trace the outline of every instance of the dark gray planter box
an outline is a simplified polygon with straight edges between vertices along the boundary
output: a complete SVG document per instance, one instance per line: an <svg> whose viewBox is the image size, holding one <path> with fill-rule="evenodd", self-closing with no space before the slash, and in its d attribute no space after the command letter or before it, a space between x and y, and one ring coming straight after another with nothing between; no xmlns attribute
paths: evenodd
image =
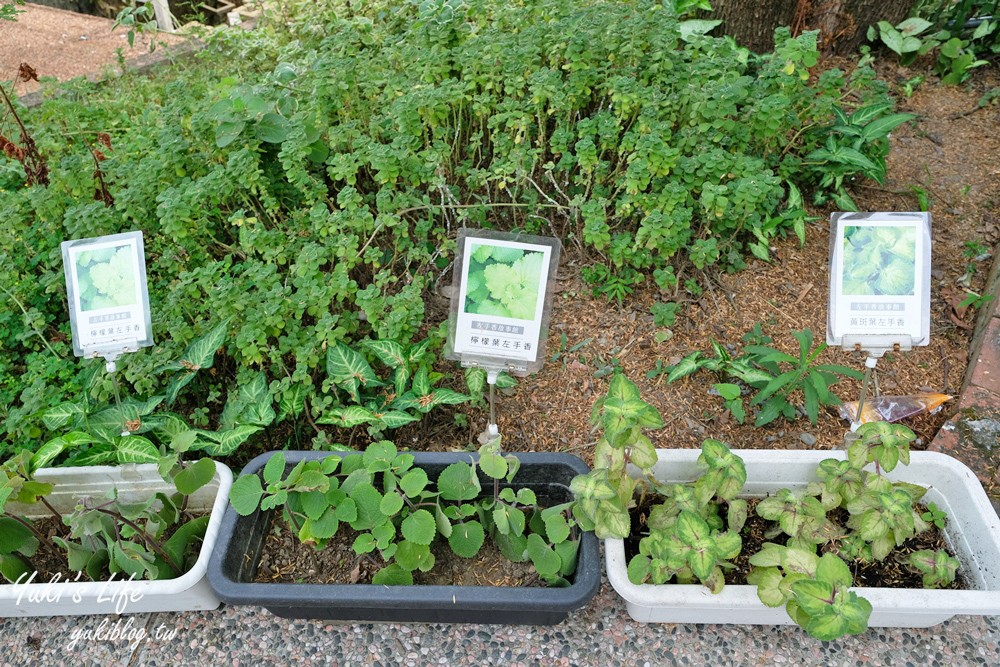
<svg viewBox="0 0 1000 667"><path fill-rule="evenodd" d="M252 583L258 565L265 536L271 525L273 512L259 512L242 518L229 506L206 574L210 585L220 599L230 604L262 606L280 617L378 622L479 623L550 625L564 621L570 612L586 605L599 589L601 573L598 541L591 532L582 536L576 571L568 588L461 586L386 586L366 584L306 584ZM522 465L512 486L532 488L542 502L558 504L572 500L568 486L573 477L590 471L585 463L577 457L567 454L528 453L516 454ZM469 453L434 453L414 452L415 463L434 478L448 465L460 460L469 461ZM288 467L303 459L321 459L329 454L323 452L285 452ZM266 453L252 460L242 472L255 473L263 468L272 453ZM492 482L484 482L484 488L492 487Z"/></svg>

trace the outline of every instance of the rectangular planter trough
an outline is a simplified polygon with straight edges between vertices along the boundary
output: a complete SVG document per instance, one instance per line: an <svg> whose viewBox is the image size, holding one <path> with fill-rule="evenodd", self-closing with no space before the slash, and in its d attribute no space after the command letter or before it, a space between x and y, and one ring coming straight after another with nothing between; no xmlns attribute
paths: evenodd
<svg viewBox="0 0 1000 667"><path fill-rule="evenodd" d="M210 518L197 560L192 568L178 578L157 581L117 579L108 582L64 581L52 583L35 580L28 584L0 584L0 617L75 615L207 610L217 608L221 602L212 591L205 577L209 559L222 522L232 481L232 472L224 464L217 462L215 478L190 497L188 509L197 512L210 512ZM119 466L96 466L39 469L35 476L36 481L51 483L54 491L45 498L61 513L71 513L80 497L100 498L113 487L117 487L119 499L139 503L157 492L174 493L174 488L162 479L155 464L130 464ZM7 506L8 511L33 519L52 516L42 503L28 506L12 503Z"/></svg>
<svg viewBox="0 0 1000 667"><path fill-rule="evenodd" d="M221 600L231 604L262 606L280 617L380 622L555 624L565 619L571 611L584 606L596 593L600 584L599 542L591 532L582 536L576 573L571 577L572 585L564 588L415 585L411 586L388 586L365 584L319 584L253 583L267 532L271 529L273 512L258 512L242 518L229 506L209 571L209 581ZM573 477L589 471L585 463L575 456L564 454L516 454L522 464L511 486L533 488L541 504L558 504L573 499L568 488ZM451 463L472 460L470 454L414 452L415 466L423 468L432 479ZM285 452L288 469L302 459L321 459L329 454L321 452ZM271 453L258 456L246 466L243 473L255 473L263 469ZM492 482L481 478L484 489L492 488Z"/></svg>
<svg viewBox="0 0 1000 667"><path fill-rule="evenodd" d="M861 587L852 589L870 601L873 607L869 627L930 627L959 614L1000 615L1000 520L973 471L951 456L930 452L912 452L909 466L900 465L889 475L891 479L919 484L930 489L922 502L934 502L948 514L946 541L962 563L960 572L973 590L888 589ZM721 623L760 625L793 624L783 608L768 608L759 601L755 585L731 585L715 596L703 585L635 585L629 581L623 540L617 539L605 540L605 557L609 582L626 602L630 616L637 621L663 623ZM816 479L813 473L819 462L826 458L845 458L842 451L733 450L746 463L747 479L743 496L761 498L782 488L799 489ZM653 471L656 478L667 483L691 481L701 473L696 464L699 450L657 450L659 460Z"/></svg>

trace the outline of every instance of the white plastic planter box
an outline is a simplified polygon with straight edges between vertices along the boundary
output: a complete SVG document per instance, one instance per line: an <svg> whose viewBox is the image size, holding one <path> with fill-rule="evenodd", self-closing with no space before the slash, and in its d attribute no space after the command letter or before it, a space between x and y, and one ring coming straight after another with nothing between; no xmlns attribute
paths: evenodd
<svg viewBox="0 0 1000 667"><path fill-rule="evenodd" d="M957 614L1000 615L1000 521L975 474L968 467L948 455L930 452L912 452L910 466L899 465L888 477L930 487L922 502L933 502L948 514L947 542L961 562L961 573L972 590L891 589L860 587L853 589L873 605L869 627L931 627ZM623 540L605 540L606 569L610 583L627 604L629 615L639 622L678 623L718 623L760 625L794 624L782 607L768 608L759 601L755 585L728 585L717 596L701 585L635 585L628 580ZM743 495L761 497L783 488L800 488L815 480L814 469L824 458L845 458L842 451L733 450L746 462L747 480ZM654 471L655 478L670 483L691 481L701 472L696 463L700 450L661 450Z"/></svg>
<svg viewBox="0 0 1000 667"><path fill-rule="evenodd" d="M121 579L105 582L40 582L0 585L0 617L46 616L206 610L217 608L220 602L209 586L206 577L207 565L220 528L232 482L232 473L226 465L216 462L216 477L190 497L188 509L199 512L210 511L210 518L197 560L190 570L175 579L154 581ZM117 467L101 466L39 469L36 480L53 484L53 492L45 498L61 513L71 512L81 496L102 497L111 487L117 487L119 498L134 502L143 500L157 492L174 492L173 488L161 478L154 464L131 465ZM44 505L20 506L15 503L8 506L11 511L33 519L52 516Z"/></svg>

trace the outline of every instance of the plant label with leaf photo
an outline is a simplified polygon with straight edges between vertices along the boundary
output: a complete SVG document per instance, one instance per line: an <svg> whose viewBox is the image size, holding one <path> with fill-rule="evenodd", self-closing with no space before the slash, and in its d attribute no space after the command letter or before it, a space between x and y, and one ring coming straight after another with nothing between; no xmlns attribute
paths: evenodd
<svg viewBox="0 0 1000 667"><path fill-rule="evenodd" d="M831 220L831 259L827 344L848 348L858 345L870 352L886 351L897 345L904 349L929 343L929 301L931 260L930 217L928 213L834 213Z"/></svg>
<svg viewBox="0 0 1000 667"><path fill-rule="evenodd" d="M142 232L132 232L87 239L67 241L61 243L74 348L76 356L103 356L109 353L130 351L153 344Z"/></svg>
<svg viewBox="0 0 1000 667"><path fill-rule="evenodd" d="M459 234L456 264L457 300L453 301L448 353L451 358L457 358L470 365L488 365L527 371L540 364L545 331L550 308L547 292L558 261L559 243L557 239L476 230Z"/></svg>

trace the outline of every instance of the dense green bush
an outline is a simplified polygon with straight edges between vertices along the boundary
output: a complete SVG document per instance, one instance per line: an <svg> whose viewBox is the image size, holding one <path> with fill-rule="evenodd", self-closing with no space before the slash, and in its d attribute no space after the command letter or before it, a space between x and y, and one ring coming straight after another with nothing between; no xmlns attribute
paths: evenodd
<svg viewBox="0 0 1000 667"><path fill-rule="evenodd" d="M139 229L145 232L156 347L123 360L124 377L143 395L158 389L154 369L223 319L232 323L218 374L192 384L188 410L214 405L226 385L264 369L275 399L301 399L321 412L338 407L318 400L329 346L379 339L409 344L429 327L433 350L441 343L437 322L424 323L426 290L447 276L456 228L469 224L557 235L595 260L584 274L597 290L622 299L647 274L664 288L704 267L740 268L746 251L767 259L770 241L790 230L805 237L799 187L844 199L843 180L854 174L884 174L885 132L860 135L844 113L865 106L865 122L888 113L884 89L869 70L809 72L817 61L814 35L778 31L776 52L757 56L724 39L705 36L705 22L680 21L661 3L561 0L518 3L495 0L286 3L292 16L248 34L237 31L216 36L198 63L174 68L149 81L131 77L100 87L79 83L24 117L50 169L51 185L26 187L16 160L0 156L0 283L11 306L0 312L0 403L8 440L29 446L43 435L34 414L78 392L78 362L71 358L59 246L61 240ZM94 200L96 164L113 199ZM109 134L111 150L93 151L101 132Z"/></svg>

